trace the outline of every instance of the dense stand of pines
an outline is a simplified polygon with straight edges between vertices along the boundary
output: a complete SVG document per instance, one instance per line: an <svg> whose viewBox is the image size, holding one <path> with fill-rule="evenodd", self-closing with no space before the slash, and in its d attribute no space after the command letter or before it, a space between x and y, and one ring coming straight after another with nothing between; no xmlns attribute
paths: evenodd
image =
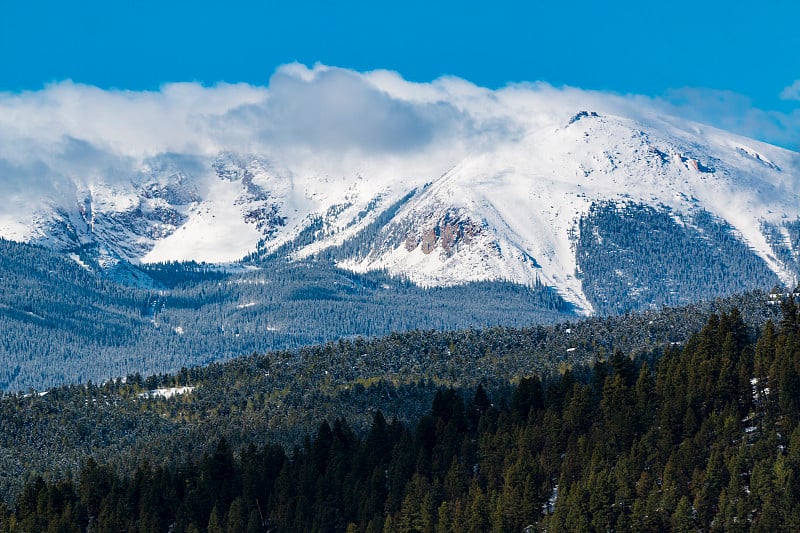
<svg viewBox="0 0 800 533"><path fill-rule="evenodd" d="M733 294L742 292L753 286L769 287L779 282L778 277L736 234L732 227L706 211L699 210L690 216L681 215L664 206L659 208L633 203L606 202L592 205L586 216L579 221L575 244L577 265L584 293L600 315L616 314L656 307L684 305L721 294ZM763 228L774 253L793 271L800 269L792 250L797 250L800 245L800 221L785 221L781 227L764 224ZM788 243L783 234L789 235Z"/></svg>
<svg viewBox="0 0 800 533"><path fill-rule="evenodd" d="M782 321L766 325L756 341L750 338L737 310L710 317L705 327L682 348L667 351L652 368L617 352L605 362L596 362L587 382L580 381L569 372L544 384L535 375L520 381L509 398L489 398L482 387L465 399L459 391L444 388L437 393L430 411L412 427L389 421L376 411L371 429L359 437L343 419L322 422L315 436L289 453L277 445L233 450L221 439L214 452L171 468L153 466L144 460L126 476L90 459L75 482L37 479L28 484L17 499L0 508L0 531L173 531L358 531L447 532L522 531L528 527L550 531L800 531L800 324L797 307L791 299L784 302Z"/></svg>

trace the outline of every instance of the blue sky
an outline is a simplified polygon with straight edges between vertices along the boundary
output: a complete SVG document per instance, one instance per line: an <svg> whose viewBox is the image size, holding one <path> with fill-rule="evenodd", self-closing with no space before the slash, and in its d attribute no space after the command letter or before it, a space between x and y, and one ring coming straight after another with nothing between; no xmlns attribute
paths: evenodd
<svg viewBox="0 0 800 533"><path fill-rule="evenodd" d="M153 90L170 81L196 81L208 86L220 81L266 85L278 66L296 61L309 66L317 62L362 72L377 69L391 69L411 81L430 81L442 75L458 76L483 87L498 88L512 82L535 81L624 94L638 94L667 99L688 116L796 149L800 144L793 139L800 120L800 2L785 0L756 2L742 0L647 2L552 1L548 2L475 1L439 2L409 0L401 2L350 1L228 2L127 0L73 2L1 0L0 21L0 92L39 90L47 84L67 80L108 89Z"/></svg>

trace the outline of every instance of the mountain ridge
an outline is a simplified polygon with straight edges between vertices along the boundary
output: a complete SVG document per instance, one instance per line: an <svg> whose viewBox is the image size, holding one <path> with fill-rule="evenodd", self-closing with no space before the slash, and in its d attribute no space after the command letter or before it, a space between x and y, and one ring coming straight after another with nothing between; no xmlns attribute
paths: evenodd
<svg viewBox="0 0 800 533"><path fill-rule="evenodd" d="M391 177L391 168L377 178L355 171L347 175L301 174L259 155L224 152L215 157L183 159L166 154L149 159L135 177L110 185L100 177L86 187L75 186L75 200L68 195L39 212L23 237L11 231L12 225L0 225L0 235L51 247L80 257L83 263L103 270L122 262L147 263L183 260L223 263L283 252L293 259L306 259L338 247L335 265L361 273L378 270L408 279L424 287L456 285L474 281L507 281L530 286L549 285L584 315L603 311L588 293L577 253L580 228L596 205L645 206L671 215L677 226L691 225L699 213L708 213L775 275L765 283L797 284L800 267L800 154L697 124L659 115L637 120L580 108L546 117L519 117L516 123L524 126L514 138L460 159L440 177L421 176ZM764 275L749 287L765 287ZM344 249L360 249L360 253L344 254ZM659 305L655 299L638 305ZM355 238L369 241L353 245Z"/></svg>

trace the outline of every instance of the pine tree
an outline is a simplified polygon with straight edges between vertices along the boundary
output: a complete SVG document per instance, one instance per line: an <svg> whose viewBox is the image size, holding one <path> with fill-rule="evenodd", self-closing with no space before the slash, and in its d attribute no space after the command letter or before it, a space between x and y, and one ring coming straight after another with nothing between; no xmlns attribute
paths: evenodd
<svg viewBox="0 0 800 533"><path fill-rule="evenodd" d="M215 505L210 515L207 528L207 533L224 533L219 516L218 508Z"/></svg>
<svg viewBox="0 0 800 533"><path fill-rule="evenodd" d="M697 530L694 520L691 503L686 495L683 495L679 501L674 513L671 518L671 523L672 531L679 533L690 533Z"/></svg>

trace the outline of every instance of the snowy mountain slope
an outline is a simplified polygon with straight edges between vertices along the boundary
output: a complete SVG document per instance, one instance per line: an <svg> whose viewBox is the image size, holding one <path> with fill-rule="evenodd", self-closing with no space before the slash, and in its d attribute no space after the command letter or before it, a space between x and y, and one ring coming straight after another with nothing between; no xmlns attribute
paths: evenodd
<svg viewBox="0 0 800 533"><path fill-rule="evenodd" d="M84 263L102 268L122 262L157 262L177 260L232 262L253 253L288 253L295 258L306 258L336 248L338 265L359 272L382 269L426 286L454 285L470 281L502 280L551 286L585 313L594 311L576 255L580 224L596 204L641 205L669 211L677 224L691 226L698 213L709 213L785 284L797 283L800 260L800 154L703 126L653 114L628 117L561 104L557 109L505 118L514 134L450 162L444 174L413 173L400 162L397 168L377 168L369 160L328 174L318 169L281 167L265 157L227 152L211 157L149 159L127 180L85 179L67 193L35 210L31 218L0 217L0 233L10 239L30 241L78 255Z"/></svg>
<svg viewBox="0 0 800 533"><path fill-rule="evenodd" d="M465 160L407 205L388 226L405 235L403 244L343 265L358 270L382 268L427 284L454 283L465 280L496 278L532 283L534 279L559 288L565 298L587 310L592 309L583 292L577 270L574 246L577 223L596 202L614 201L668 207L678 214L689 215L702 209L729 223L743 241L786 283L797 283L797 269L779 260L763 229L766 224L779 228L781 243L797 257L797 242L792 243L784 223L797 220L800 213L800 170L797 154L715 131L705 132L689 131L661 121L660 128L627 119L580 111L569 120L530 132L517 142ZM458 238L451 244L454 227Z"/></svg>

